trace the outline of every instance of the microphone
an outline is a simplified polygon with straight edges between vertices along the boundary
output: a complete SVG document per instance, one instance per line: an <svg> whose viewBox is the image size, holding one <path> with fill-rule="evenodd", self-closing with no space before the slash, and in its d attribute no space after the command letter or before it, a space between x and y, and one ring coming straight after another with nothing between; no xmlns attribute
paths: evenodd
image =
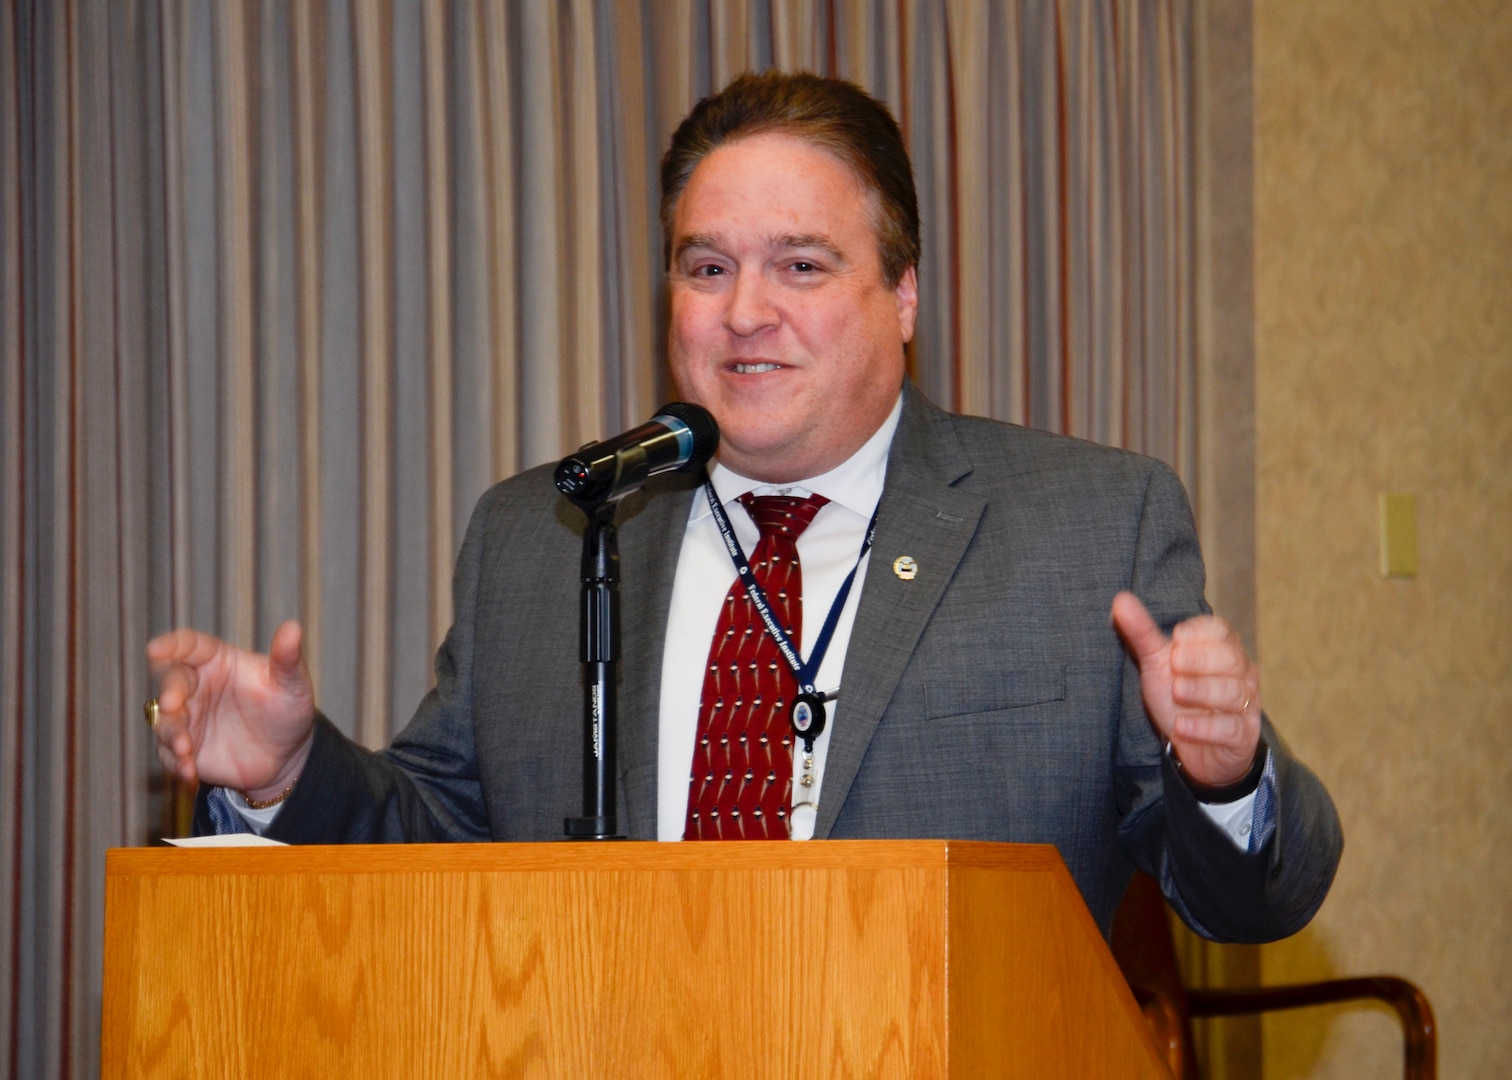
<svg viewBox="0 0 1512 1080"><path fill-rule="evenodd" d="M608 440L587 445L560 461L553 478L558 489L577 503L592 503L618 499L636 490L651 477L667 471L694 471L704 466L717 448L719 437L718 425L708 411L692 403L674 402L663 406L649 422Z"/></svg>

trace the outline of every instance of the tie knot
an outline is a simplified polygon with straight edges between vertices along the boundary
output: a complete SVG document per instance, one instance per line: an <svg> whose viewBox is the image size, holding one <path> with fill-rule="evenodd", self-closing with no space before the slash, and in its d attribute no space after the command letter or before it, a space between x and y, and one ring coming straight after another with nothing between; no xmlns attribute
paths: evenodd
<svg viewBox="0 0 1512 1080"><path fill-rule="evenodd" d="M761 537L782 536L795 540L810 524L820 508L829 501L820 494L802 498L790 496L757 496L747 493L740 497L740 501L758 528Z"/></svg>

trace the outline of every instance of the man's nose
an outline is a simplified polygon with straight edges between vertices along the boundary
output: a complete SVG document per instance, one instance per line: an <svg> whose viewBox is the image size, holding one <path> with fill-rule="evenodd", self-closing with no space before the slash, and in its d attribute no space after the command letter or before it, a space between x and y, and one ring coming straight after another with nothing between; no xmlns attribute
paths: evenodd
<svg viewBox="0 0 1512 1080"><path fill-rule="evenodd" d="M725 321L728 328L737 335L746 337L777 325L779 318L771 291L772 285L758 272L742 271L737 273L734 285L730 292Z"/></svg>

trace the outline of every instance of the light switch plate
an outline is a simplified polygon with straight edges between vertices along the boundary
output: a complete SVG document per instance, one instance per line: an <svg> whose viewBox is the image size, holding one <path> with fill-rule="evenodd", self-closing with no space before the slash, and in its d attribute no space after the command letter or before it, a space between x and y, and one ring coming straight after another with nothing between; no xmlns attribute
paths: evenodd
<svg viewBox="0 0 1512 1080"><path fill-rule="evenodd" d="M1382 493L1380 497L1381 573L1384 578L1413 578L1417 575L1418 553L1415 496L1409 493Z"/></svg>

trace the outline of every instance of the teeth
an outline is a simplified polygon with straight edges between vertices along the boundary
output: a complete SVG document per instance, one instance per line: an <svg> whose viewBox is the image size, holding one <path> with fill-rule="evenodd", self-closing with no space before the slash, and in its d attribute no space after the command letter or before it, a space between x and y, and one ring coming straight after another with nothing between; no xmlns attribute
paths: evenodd
<svg viewBox="0 0 1512 1080"><path fill-rule="evenodd" d="M764 363L749 364L737 363L734 366L734 370L738 373L743 374L760 373L778 370L779 365L775 363L764 362Z"/></svg>

